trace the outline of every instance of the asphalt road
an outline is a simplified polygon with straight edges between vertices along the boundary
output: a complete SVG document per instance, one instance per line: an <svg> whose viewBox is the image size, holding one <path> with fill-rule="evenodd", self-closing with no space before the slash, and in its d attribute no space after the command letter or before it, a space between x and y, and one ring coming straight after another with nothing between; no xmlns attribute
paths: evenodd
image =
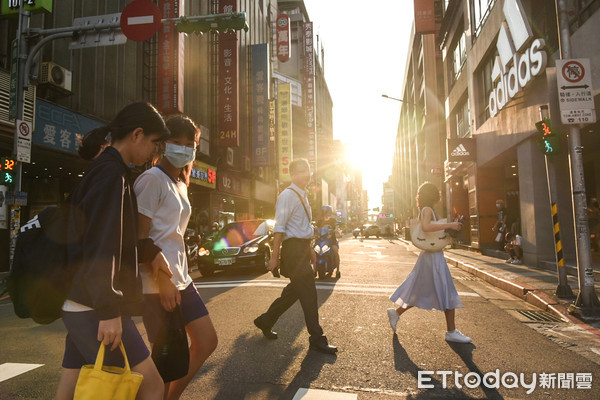
<svg viewBox="0 0 600 400"><path fill-rule="evenodd" d="M464 308L457 311L457 327L473 339L473 344L449 344L444 340L445 324L443 312L413 309L406 312L398 324L398 333L394 334L389 326L385 310L393 305L387 298L411 271L417 256L414 249L397 241L373 238L361 240L351 238L341 241L342 276L340 280L317 281L321 323L330 342L340 348L337 357L308 351L308 336L299 304L294 305L274 326L280 337L274 341L266 340L252 324L253 319L265 310L279 294L287 280L266 274L232 271L217 273L209 279L197 278L196 284L209 309L219 336L219 345L184 395L184 399L299 399L302 393L307 393L304 399L456 399L460 398L535 399L585 399L600 398L600 339L563 322L531 322L524 311L537 311L532 306L457 269L451 268ZM59 378L65 331L60 320L45 327L14 317L11 303L1 303L0 311L0 399L52 399ZM8 370L33 368L7 379ZM29 367L4 363L35 364Z"/></svg>

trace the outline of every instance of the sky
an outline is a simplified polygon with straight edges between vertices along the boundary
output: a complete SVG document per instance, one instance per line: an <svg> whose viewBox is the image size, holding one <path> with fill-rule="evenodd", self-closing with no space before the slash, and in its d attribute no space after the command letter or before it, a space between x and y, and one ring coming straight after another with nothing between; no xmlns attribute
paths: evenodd
<svg viewBox="0 0 600 400"><path fill-rule="evenodd" d="M314 31L325 51L324 64L326 81L333 100L333 137L350 146L350 156L363 172L363 188L368 191L370 209L381 205L382 185L391 175L396 134L401 102L383 98L382 93L392 97L401 98L408 46L414 17L413 0L304 0Z"/></svg>

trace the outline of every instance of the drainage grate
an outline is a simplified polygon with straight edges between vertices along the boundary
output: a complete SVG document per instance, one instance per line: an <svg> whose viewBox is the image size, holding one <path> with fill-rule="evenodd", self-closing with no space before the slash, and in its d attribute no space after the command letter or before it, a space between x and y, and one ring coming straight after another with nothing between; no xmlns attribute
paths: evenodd
<svg viewBox="0 0 600 400"><path fill-rule="evenodd" d="M521 310L515 310L520 314L526 317L530 320L536 322L563 322L563 320L545 311Z"/></svg>
<svg viewBox="0 0 600 400"><path fill-rule="evenodd" d="M457 280L470 281L476 281L481 280L477 277L473 276L454 276L453 278Z"/></svg>

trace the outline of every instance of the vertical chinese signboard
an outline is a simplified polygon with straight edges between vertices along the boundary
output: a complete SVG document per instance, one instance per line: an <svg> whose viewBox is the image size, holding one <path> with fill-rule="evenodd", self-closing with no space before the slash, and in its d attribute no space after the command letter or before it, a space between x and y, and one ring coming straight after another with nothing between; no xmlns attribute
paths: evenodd
<svg viewBox="0 0 600 400"><path fill-rule="evenodd" d="M221 32L219 35L219 69L219 123L218 142L219 146L230 147L235 147L239 146L239 125L238 112L239 102L238 79L239 72L238 63L238 47L237 32ZM221 0L219 3L220 13L224 13L237 12L238 8L237 4L237 0Z"/></svg>
<svg viewBox="0 0 600 400"><path fill-rule="evenodd" d="M164 113L179 113L183 112L184 46L183 36L177 30L173 24L167 23L163 23L158 33L158 68L157 91L157 102L159 110ZM176 18L182 15L184 8L184 0L159 0L158 5L163 18Z"/></svg>
<svg viewBox="0 0 600 400"><path fill-rule="evenodd" d="M280 14L277 18L276 25L277 23L277 28L276 32L277 38L277 56L280 62L284 62L288 61L291 55L290 34L290 19L288 15L284 14Z"/></svg>
<svg viewBox="0 0 600 400"><path fill-rule="evenodd" d="M316 135L315 112L315 74L314 57L313 34L313 22L308 22L303 24L304 52L304 80L305 94L304 98L305 110L305 115L307 127L308 161L310 162L312 170L316 172Z"/></svg>
<svg viewBox="0 0 600 400"><path fill-rule="evenodd" d="M269 165L269 97L269 90L270 86L269 77L269 67L268 56L269 58L268 44L257 44L252 46L252 116L253 138L253 164L256 166L265 166Z"/></svg>
<svg viewBox="0 0 600 400"><path fill-rule="evenodd" d="M280 182L290 182L291 178L289 172L289 165L292 159L293 150L292 141L292 125L291 84L279 82L277 89L277 116L278 138L278 148L279 178Z"/></svg>
<svg viewBox="0 0 600 400"><path fill-rule="evenodd" d="M436 30L436 25L434 7L434 0L414 0L414 12L415 34L423 34L434 33Z"/></svg>

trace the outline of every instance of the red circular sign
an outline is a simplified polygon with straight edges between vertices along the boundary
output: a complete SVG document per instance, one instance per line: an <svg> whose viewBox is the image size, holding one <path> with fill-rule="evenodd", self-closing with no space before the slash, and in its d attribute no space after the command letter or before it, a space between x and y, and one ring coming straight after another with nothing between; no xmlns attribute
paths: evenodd
<svg viewBox="0 0 600 400"><path fill-rule="evenodd" d="M582 80L585 75L585 70L582 64L576 61L571 61L567 62L563 65L562 72L563 78L569 82L576 83Z"/></svg>
<svg viewBox="0 0 600 400"><path fill-rule="evenodd" d="M120 21L121 28L126 37L135 41L144 41L150 39L159 29L161 25L161 14L159 8L150 0L135 0L126 6L121 14Z"/></svg>
<svg viewBox="0 0 600 400"><path fill-rule="evenodd" d="M19 126L19 132L22 136L27 137L29 134L30 133L29 126L26 122L21 122Z"/></svg>

